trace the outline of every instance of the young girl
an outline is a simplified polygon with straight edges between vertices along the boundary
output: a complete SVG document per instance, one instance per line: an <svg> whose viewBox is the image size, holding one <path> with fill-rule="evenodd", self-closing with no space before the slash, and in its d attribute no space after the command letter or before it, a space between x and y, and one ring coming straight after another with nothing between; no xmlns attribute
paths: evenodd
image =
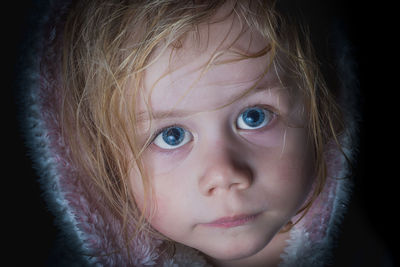
<svg viewBox="0 0 400 267"><path fill-rule="evenodd" d="M348 167L354 129L351 82L344 74L348 69L339 61L331 61L334 57L344 59L345 51L321 49L312 45L320 43L318 30L311 36L306 24L297 11L283 2L267 1L80 1L53 1L42 24L37 49L39 61L34 66L30 91L27 99L28 137L50 207L56 216L65 236L62 257L66 265L142 266L322 266L328 262L336 230L344 212L349 190Z"/></svg>

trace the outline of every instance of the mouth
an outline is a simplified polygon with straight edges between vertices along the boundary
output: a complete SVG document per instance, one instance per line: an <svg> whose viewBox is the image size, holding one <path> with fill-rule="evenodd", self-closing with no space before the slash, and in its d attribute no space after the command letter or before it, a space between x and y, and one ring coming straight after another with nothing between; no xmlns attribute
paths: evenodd
<svg viewBox="0 0 400 267"><path fill-rule="evenodd" d="M258 214L246 215L239 215L235 216L223 217L209 223L207 223L203 224L203 225L211 227L226 228L228 228L240 226L251 222L255 220L259 214L258 212Z"/></svg>

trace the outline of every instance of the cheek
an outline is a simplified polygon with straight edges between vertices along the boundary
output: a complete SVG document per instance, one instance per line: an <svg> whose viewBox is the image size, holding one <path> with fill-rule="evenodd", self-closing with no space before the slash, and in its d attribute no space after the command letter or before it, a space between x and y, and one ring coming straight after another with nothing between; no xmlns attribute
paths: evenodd
<svg viewBox="0 0 400 267"><path fill-rule="evenodd" d="M170 204L170 200L167 195L165 196L159 192L160 185L155 181L154 177L154 173L150 170L144 176L136 169L131 170L129 175L131 184L132 192L135 199L135 202L139 210L144 213L145 217L149 220L161 220L157 218L162 218L160 211L164 211ZM143 182L141 177L144 177Z"/></svg>
<svg viewBox="0 0 400 267"><path fill-rule="evenodd" d="M257 164L260 166L259 171L261 179L260 180L261 186L267 190L267 203L279 212L288 213L295 213L302 206L310 191L314 180L314 165L311 148L306 140L305 135L301 130L295 129L287 129L285 144L275 149L265 150L264 155L259 157L264 159Z"/></svg>
<svg viewBox="0 0 400 267"><path fill-rule="evenodd" d="M309 169L306 161L300 160L293 159L289 160L282 164L276 165L277 167L276 176L278 179L275 184L276 192L280 194L275 197L285 206L288 205L293 205L293 209L299 208L305 200L311 188L313 181L313 177L311 169Z"/></svg>
<svg viewBox="0 0 400 267"><path fill-rule="evenodd" d="M174 240L180 240L182 235L184 235L185 228L184 226L190 220L186 217L190 214L191 209L195 208L193 201L189 201L187 192L189 191L187 182L180 177L185 177L184 173L170 172L160 175L155 169L149 173L150 179L152 193L151 206L151 213L146 215L149 222L154 228L162 234Z"/></svg>
<svg viewBox="0 0 400 267"><path fill-rule="evenodd" d="M159 232L167 235L168 230L172 230L174 229L170 227L170 216L169 218L170 213L174 211L173 206L168 198L165 198L164 196L157 194L154 200L155 203L153 212L151 218L148 218L151 225Z"/></svg>
<svg viewBox="0 0 400 267"><path fill-rule="evenodd" d="M167 236L171 233L174 234L174 228L170 221L171 221L171 214L173 219L175 213L178 209L170 197L159 190L160 185L154 184L154 181L150 181L152 184L151 190L152 196L150 192L146 193L145 194L143 185L138 176L131 175L132 188L136 203L141 212L144 212L145 217L154 228L161 233Z"/></svg>
<svg viewBox="0 0 400 267"><path fill-rule="evenodd" d="M167 189L161 192L156 189L155 192L155 208L151 218L148 219L153 228L166 237L177 242L185 244L189 240L188 237L192 235L192 228L194 215L192 210L196 210L196 203L190 202L190 208L184 203L189 203L189 200L184 197L176 191Z"/></svg>

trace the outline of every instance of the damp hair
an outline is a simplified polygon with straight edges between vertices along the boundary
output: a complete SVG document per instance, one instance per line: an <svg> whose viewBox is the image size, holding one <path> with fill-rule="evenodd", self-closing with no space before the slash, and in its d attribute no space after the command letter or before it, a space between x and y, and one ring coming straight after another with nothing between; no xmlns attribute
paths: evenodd
<svg viewBox="0 0 400 267"><path fill-rule="evenodd" d="M143 87L143 75L147 68L154 63L156 49L162 51L170 47L179 50L181 46L181 41L188 37L195 38L198 25L210 22L218 9L225 5L231 7L228 16L234 16L243 26L262 35L269 44L264 50L251 54L241 54L238 60L270 54L270 62L266 62L266 69L270 70L274 66L282 66L295 84L293 91L304 99L304 111L307 116L306 126L314 149L316 183L311 196L299 211L300 219L304 216L324 187L327 175L327 169L324 153L328 145L333 143L340 148L339 137L343 129L343 119L336 100L336 85L328 83L325 75L322 71L308 29L299 16L288 15L273 1L242 1L148 0L144 1L110 0L101 1L81 0L73 2L68 13L62 39L62 81L63 85L61 114L63 136L70 149L71 160L79 166L82 179L88 187L96 187L104 199L107 209L111 211L122 224L121 234L126 242L120 247L129 251L130 241L136 234L145 233L169 241L150 226L143 214L152 209L152 202L147 200L141 210L137 207L129 179L129 175L133 166L142 180L145 196L152 196L151 188L141 156L145 146L137 141L137 117L134 104L137 100ZM135 229L130 228L134 223Z"/></svg>

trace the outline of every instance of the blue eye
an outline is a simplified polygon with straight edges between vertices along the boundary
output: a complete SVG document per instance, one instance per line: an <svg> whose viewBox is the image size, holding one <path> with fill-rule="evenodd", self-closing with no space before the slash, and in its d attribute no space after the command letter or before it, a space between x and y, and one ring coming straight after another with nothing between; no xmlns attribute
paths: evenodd
<svg viewBox="0 0 400 267"><path fill-rule="evenodd" d="M161 148L166 149L175 149L187 143L191 140L191 134L186 130L180 127L174 126L172 126L165 129L159 134L156 137L153 142L158 146Z"/></svg>
<svg viewBox="0 0 400 267"><path fill-rule="evenodd" d="M240 129L256 129L261 128L265 126L271 121L273 114L272 112L262 108L258 107L252 107L247 109L242 113L239 116L236 123L237 123L237 127Z"/></svg>

